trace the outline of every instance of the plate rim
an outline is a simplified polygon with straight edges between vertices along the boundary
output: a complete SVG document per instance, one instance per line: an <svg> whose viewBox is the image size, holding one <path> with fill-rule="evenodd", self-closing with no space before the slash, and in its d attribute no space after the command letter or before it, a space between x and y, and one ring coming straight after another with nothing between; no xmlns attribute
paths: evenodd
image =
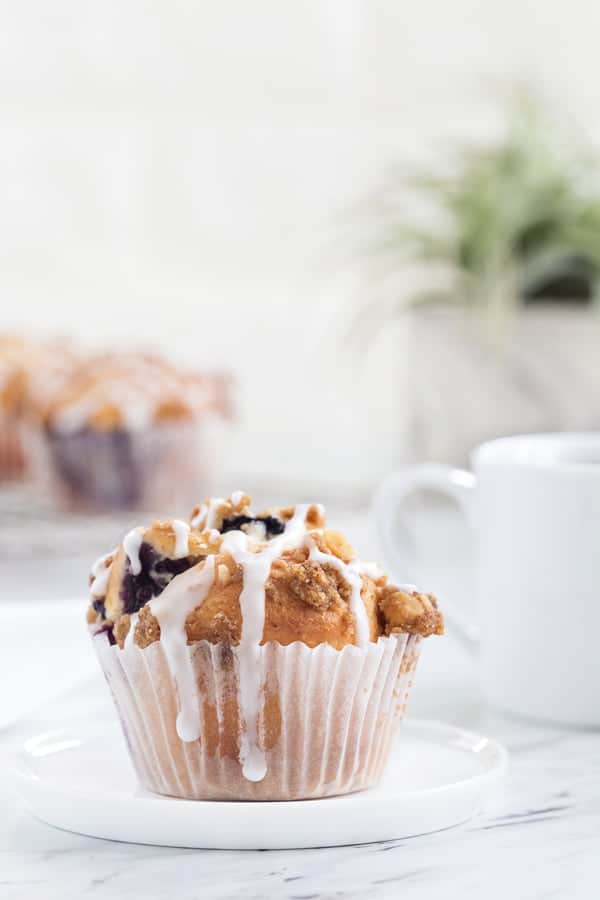
<svg viewBox="0 0 600 900"><path fill-rule="evenodd" d="M401 732L406 728L414 733L416 737L435 742L435 735L443 736L443 745L462 750L470 755L484 754L485 766L483 771L442 785L399 792L396 796L410 800L419 797L427 798L453 792L466 785L476 787L499 780L506 774L509 764L509 753L505 746L498 740L459 726L428 718L407 716L400 725L394 742L401 740ZM135 800L161 804L172 802L184 807L230 809L252 810L255 816L258 809L297 809L301 806L326 803L329 808L342 804L359 797L361 802L378 802L373 788L347 794L297 800L271 801L235 800L191 800L150 793L135 783L130 793L120 789L104 793L128 803ZM12 770L18 785L30 786L42 781L29 762L33 755L28 747L31 743L65 736L74 730L81 717L75 717L72 721L59 728L47 730L28 737L19 743L14 756ZM57 780L61 786L61 794L80 798L96 796L96 792L72 786L65 793L64 780L59 777L49 776L43 780L44 790L58 789ZM98 725L78 742L80 747L102 726ZM19 790L20 797L28 802L23 792Z"/></svg>

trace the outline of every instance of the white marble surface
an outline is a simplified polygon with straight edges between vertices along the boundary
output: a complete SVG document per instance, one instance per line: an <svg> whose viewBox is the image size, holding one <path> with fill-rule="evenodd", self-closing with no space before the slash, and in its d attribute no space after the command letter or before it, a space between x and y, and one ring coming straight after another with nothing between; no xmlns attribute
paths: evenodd
<svg viewBox="0 0 600 900"><path fill-rule="evenodd" d="M481 712L475 692L468 685L470 671L457 646L441 643L427 652L411 712L473 725L502 738L511 750L511 771L483 816L460 827L442 833L397 842L322 850L250 852L174 850L112 843L60 832L31 819L13 795L10 772L10 752L25 736L43 728L58 715L51 710L43 711L1 733L2 773L0 791L0 899L9 900L68 900L78 898L171 898L175 891L179 900L202 898L267 897L297 898L392 897L428 898L435 896L470 898L596 898L600 881L600 735L532 727L506 721ZM59 711L85 706L85 692L78 688L57 707Z"/></svg>
<svg viewBox="0 0 600 900"><path fill-rule="evenodd" d="M434 717L483 731L503 740L511 752L510 772L483 816L447 832L394 842L323 850L242 852L178 850L113 843L58 831L32 819L16 800L10 770L12 750L28 735L59 721L75 706L85 708L85 684L80 684L58 700L49 701L48 683L64 685L91 676L84 645L79 643L81 607L48 602L44 610L29 618L29 655L26 659L9 609L0 603L0 629L5 636L0 657L1 696L21 697L30 711L27 718L0 730L0 900L80 900L85 897L151 900L208 900L240 897L306 900L313 898L451 898L539 900L547 898L597 898L600 894L600 733L572 732L508 721L483 710L477 693L475 664L451 638L427 642L410 707L412 715ZM45 592L68 591L72 582L56 577L49 580L46 571ZM37 599L42 584L34 576L20 598L23 603ZM44 689L42 709L31 712L35 700L33 669ZM5 629L9 617L13 621L12 632Z"/></svg>

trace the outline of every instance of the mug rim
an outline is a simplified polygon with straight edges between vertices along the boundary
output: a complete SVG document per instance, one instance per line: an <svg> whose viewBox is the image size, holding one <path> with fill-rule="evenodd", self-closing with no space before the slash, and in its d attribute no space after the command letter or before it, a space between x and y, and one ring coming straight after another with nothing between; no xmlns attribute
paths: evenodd
<svg viewBox="0 0 600 900"><path fill-rule="evenodd" d="M497 465L567 473L577 473L600 477L600 430L580 432L549 432L513 435L488 440L477 446L471 454L471 462L474 469Z"/></svg>

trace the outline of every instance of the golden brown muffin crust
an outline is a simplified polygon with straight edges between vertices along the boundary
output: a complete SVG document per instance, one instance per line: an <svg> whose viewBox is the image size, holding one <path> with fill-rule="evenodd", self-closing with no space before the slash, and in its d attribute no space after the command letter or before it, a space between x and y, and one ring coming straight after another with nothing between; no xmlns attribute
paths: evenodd
<svg viewBox="0 0 600 900"><path fill-rule="evenodd" d="M442 616L437 607L437 600L433 595L421 593L417 591L408 592L392 585L386 585L380 588L378 602L385 624L385 633L404 632L417 633L423 636L427 636L435 634L440 635L444 632Z"/></svg>
<svg viewBox="0 0 600 900"><path fill-rule="evenodd" d="M128 567L128 562L124 547L120 545L116 552L112 563L105 600L106 616L115 623L123 613L123 604L121 592L124 577ZM167 558L174 558L175 553L176 533L172 522L155 520L150 527L141 529L142 542L148 545L160 556ZM208 554L216 551L220 542L220 536L216 544L213 536L208 533L200 534L190 529L187 556L196 563L204 559Z"/></svg>
<svg viewBox="0 0 600 900"><path fill-rule="evenodd" d="M352 606L352 586L339 562L356 564L354 550L343 534L326 528L322 507L313 504L306 513L307 533L300 546L282 552L272 560L264 589L265 615L262 642L276 641L285 646L297 640L311 647L325 642L337 649L357 642L356 624ZM242 631L240 597L244 584L244 569L222 545L224 537L217 529L224 528L229 517L248 516L248 535L256 526L256 520L268 516L279 522L289 521L295 513L294 507L268 510L256 516L250 514L250 498L241 492L226 500L209 501L193 511L192 522L198 523L190 529L184 568L203 567L207 556L214 556L214 576L206 595L186 617L185 630L188 645L202 641L238 645ZM382 635L403 632L425 636L443 633L443 620L432 595L413 592L388 584L386 576L360 571L361 599L366 612L370 640L375 641ZM131 578L129 561L121 544L112 562L104 604L106 620L114 624L114 637L121 647L130 630L133 621L123 604L123 585ZM153 560L175 559L176 531L173 522L156 520L150 527L138 530L141 544L151 549ZM151 600L139 610L132 639L143 648L160 639L160 624L152 613ZM258 553L269 545L268 539L252 538L250 543ZM312 546L322 554L318 560L310 558ZM216 527L204 528L208 519Z"/></svg>

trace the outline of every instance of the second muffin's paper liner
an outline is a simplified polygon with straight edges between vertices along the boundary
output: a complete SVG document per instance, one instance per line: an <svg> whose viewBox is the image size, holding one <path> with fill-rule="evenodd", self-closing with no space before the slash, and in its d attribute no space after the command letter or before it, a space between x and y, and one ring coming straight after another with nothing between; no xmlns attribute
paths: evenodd
<svg viewBox="0 0 600 900"><path fill-rule="evenodd" d="M184 743L177 734L176 719L179 708L176 687L160 640L143 649L130 642L123 649L110 645L105 634L93 638L98 657L112 692L136 772L142 785L152 792L190 799L235 800L290 800L343 794L373 786L379 779L390 751L394 729L402 716L420 651L421 637L403 634L384 637L364 648L348 646L339 651L324 643L312 649L299 642L284 646L272 641L259 648L263 689L258 728L260 746L266 755L267 775L256 783L245 779L239 759L241 725L238 706L238 664L236 647L203 641L188 647L195 673L201 717L201 739Z"/></svg>
<svg viewBox="0 0 600 900"><path fill-rule="evenodd" d="M28 448L33 474L42 491L52 497L58 507L67 511L89 513L107 513L124 510L148 510L169 509L178 514L185 514L198 497L210 493L219 450L224 434L224 423L214 415L208 415L194 423L183 422L155 425L142 430L95 431L91 429L71 434L50 434L42 429L29 431Z"/></svg>

